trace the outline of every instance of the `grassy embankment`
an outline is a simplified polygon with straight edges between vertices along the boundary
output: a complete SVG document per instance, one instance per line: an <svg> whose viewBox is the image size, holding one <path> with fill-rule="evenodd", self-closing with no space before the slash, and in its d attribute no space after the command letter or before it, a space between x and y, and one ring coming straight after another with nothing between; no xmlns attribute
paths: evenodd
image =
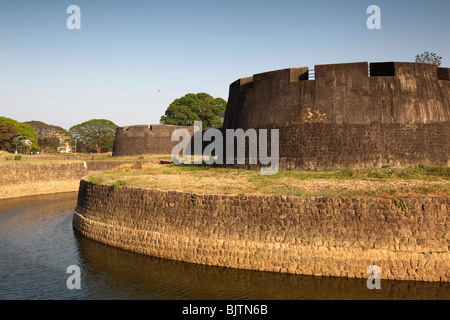
<svg viewBox="0 0 450 320"><path fill-rule="evenodd" d="M224 168L202 165L177 165L143 164L141 170L136 170L130 165L122 165L119 169L89 176L88 181L103 184L109 184L115 187L125 186L166 190L176 190L193 193L199 193L240 194L312 196L352 198L357 197L378 197L387 198L410 197L450 197L450 167L442 167L419 166L407 168L357 169L312 170L304 171L281 171L271 176L261 176L259 170L251 170Z"/></svg>
<svg viewBox="0 0 450 320"><path fill-rule="evenodd" d="M93 161L91 160L100 161L148 161L157 162L163 160L171 161L169 160L171 159L170 155L154 155L134 156L112 157L111 153L95 154L77 154L76 156L73 154L63 154L59 153L35 155L17 155L17 158L15 154L6 152L7 151L1 151L0 160L0 164L9 163L43 163L47 162L88 161Z"/></svg>

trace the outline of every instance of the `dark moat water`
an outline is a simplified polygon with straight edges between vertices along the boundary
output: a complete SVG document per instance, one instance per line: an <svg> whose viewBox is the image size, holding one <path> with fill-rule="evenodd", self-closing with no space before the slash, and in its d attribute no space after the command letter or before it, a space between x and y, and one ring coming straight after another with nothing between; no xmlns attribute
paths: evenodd
<svg viewBox="0 0 450 320"><path fill-rule="evenodd" d="M145 256L106 246L80 236L72 231L72 216L76 203L76 193L32 197L0 201L0 299L100 299L135 300L144 299L157 300L168 299L185 300L246 300L363 299L450 299L450 283L430 283L381 281L382 290L368 290L365 280L313 277L230 269L197 265ZM65 272L70 265L79 265L81 272L81 290L71 290L67 288L66 282L70 274Z"/></svg>

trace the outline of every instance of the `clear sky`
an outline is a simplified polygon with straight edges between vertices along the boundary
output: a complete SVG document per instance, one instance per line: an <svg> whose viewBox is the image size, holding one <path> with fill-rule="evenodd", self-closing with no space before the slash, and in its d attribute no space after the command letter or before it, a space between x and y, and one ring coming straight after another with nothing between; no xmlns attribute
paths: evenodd
<svg viewBox="0 0 450 320"><path fill-rule="evenodd" d="M189 93L205 92L227 100L229 84L240 78L271 70L331 63L393 61L413 62L416 54L431 51L443 57L442 66L450 68L450 0L419 1L381 0L316 1L216 0L153 1L149 0L0 0L0 115L21 121L38 120L68 129L73 125L92 119L108 119L120 126L143 124L157 124L169 104L175 99ZM78 5L81 10L81 30L69 30L65 24L69 16L66 12L68 5ZM370 30L365 26L369 15L365 12L370 5L378 5L381 10L381 30Z"/></svg>

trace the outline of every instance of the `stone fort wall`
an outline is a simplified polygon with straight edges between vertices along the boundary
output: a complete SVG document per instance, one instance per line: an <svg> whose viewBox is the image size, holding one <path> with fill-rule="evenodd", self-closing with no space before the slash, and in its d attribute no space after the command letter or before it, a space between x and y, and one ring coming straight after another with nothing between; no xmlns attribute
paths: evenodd
<svg viewBox="0 0 450 320"><path fill-rule="evenodd" d="M280 170L288 169L299 170L313 169L319 166L323 169L338 168L380 168L384 166L399 167L406 167L418 165L435 165L450 166L450 122L442 123L424 123L402 124L394 123L390 124L374 123L369 125L355 124L332 124L312 123L298 124L281 127L271 127L279 130ZM256 168L261 165L234 165L234 167L252 167ZM270 151L270 139L268 139L269 147ZM248 156L248 143L246 152Z"/></svg>
<svg viewBox="0 0 450 320"><path fill-rule="evenodd" d="M315 66L315 80L309 80L308 67L286 69L258 74L248 78L239 79L230 85L229 98L224 121L224 128L244 128L284 127L289 125L311 123L355 124L370 124L375 122L385 124L399 123L404 124L442 122L450 122L450 92L449 69L427 64L394 62L380 63L372 63L363 62L357 63L322 65Z"/></svg>
<svg viewBox="0 0 450 320"><path fill-rule="evenodd" d="M185 127L166 125L138 125L134 126L130 126L118 128L116 131L115 141L113 147L113 156L131 156L147 154L170 154L174 146L178 144L178 141L171 141L171 135L173 131L180 128L189 130L193 135L193 127Z"/></svg>
<svg viewBox="0 0 450 320"><path fill-rule="evenodd" d="M427 64L393 62L373 63L362 62L358 63L323 65L315 66L315 77L312 81L307 67L286 69L258 74L237 80L230 85L228 102L222 130L231 129L280 129L280 169L307 169L319 165L323 168L337 168L341 167L368 168L385 166L436 165L450 165L450 69ZM179 127L163 126L152 126L150 131L144 126L118 128L114 155L131 155L147 153L170 153L176 142L170 142L170 132Z"/></svg>
<svg viewBox="0 0 450 320"><path fill-rule="evenodd" d="M392 200L371 198L349 199L316 198L302 197L222 195L197 195L181 192L121 187L115 190L112 186L94 184L81 180L78 201L73 218L73 226L76 231L85 236L108 245L152 256L200 264L255 270L319 276L330 276L356 278L368 278L367 269L371 264L381 267L381 279L387 279L444 282L450 280L450 221L449 198L423 199L404 199L408 209L405 213Z"/></svg>
<svg viewBox="0 0 450 320"><path fill-rule="evenodd" d="M118 161L101 160L97 161L72 161L38 162L32 163L22 162L0 163L0 199L18 198L19 197L67 192L76 192L79 188L80 179L89 174L97 172L115 169L124 164L133 162L129 161Z"/></svg>
<svg viewBox="0 0 450 320"><path fill-rule="evenodd" d="M313 168L320 164L320 168L336 168L340 167L363 168L381 167L386 165L402 167L421 164L450 166L450 88L449 69L426 64L393 62L385 63L363 63L320 65L315 67L315 80L310 80L308 68L295 68L257 74L252 77L240 79L231 84L223 129L262 129L280 129L280 169L304 169Z"/></svg>

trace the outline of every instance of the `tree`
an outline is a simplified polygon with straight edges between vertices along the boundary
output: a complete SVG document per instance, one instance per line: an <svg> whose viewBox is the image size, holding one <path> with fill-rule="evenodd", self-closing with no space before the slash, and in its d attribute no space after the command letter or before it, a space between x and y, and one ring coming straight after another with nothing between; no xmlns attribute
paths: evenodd
<svg viewBox="0 0 450 320"><path fill-rule="evenodd" d="M58 148L62 146L61 141L59 138L55 137L50 137L52 136L47 137L43 136L45 137L38 137L37 141L42 151L47 153L52 152L57 152Z"/></svg>
<svg viewBox="0 0 450 320"><path fill-rule="evenodd" d="M417 54L415 61L417 63L424 63L433 64L437 66L440 66L441 64L442 57L438 56L434 53L431 53L427 51L418 56Z"/></svg>
<svg viewBox="0 0 450 320"><path fill-rule="evenodd" d="M68 131L58 126L50 125L40 121L33 121L24 122L31 126L35 131L38 135L37 141L42 151L51 152L57 152L59 147L63 147L67 144L72 145L74 144L74 140L71 135Z"/></svg>
<svg viewBox="0 0 450 320"><path fill-rule="evenodd" d="M0 117L0 120L5 124L14 127L17 131L15 134L13 141L10 147L10 151L16 150L22 153L25 153L29 151L35 152L41 150L37 142L37 138L38 136L32 127L27 124L18 122L18 121L8 118L4 117Z"/></svg>
<svg viewBox="0 0 450 320"><path fill-rule="evenodd" d="M168 107L164 116L161 117L160 123L162 124L184 126L189 126L193 125L195 121L202 121L203 128L214 127L220 127L223 123L223 118L227 103L223 98L214 98L208 94L204 93L199 93L195 94L189 93L182 97L174 100Z"/></svg>
<svg viewBox="0 0 450 320"><path fill-rule="evenodd" d="M0 150L11 150L12 147L14 143L14 137L15 137L17 133L17 129L9 123L4 123L0 118Z"/></svg>
<svg viewBox="0 0 450 320"><path fill-rule="evenodd" d="M102 119L93 119L88 121L74 126L69 129L69 131L75 139L76 139L86 146L89 151L94 151L98 153L112 151L116 130L118 126L112 122L108 120Z"/></svg>

